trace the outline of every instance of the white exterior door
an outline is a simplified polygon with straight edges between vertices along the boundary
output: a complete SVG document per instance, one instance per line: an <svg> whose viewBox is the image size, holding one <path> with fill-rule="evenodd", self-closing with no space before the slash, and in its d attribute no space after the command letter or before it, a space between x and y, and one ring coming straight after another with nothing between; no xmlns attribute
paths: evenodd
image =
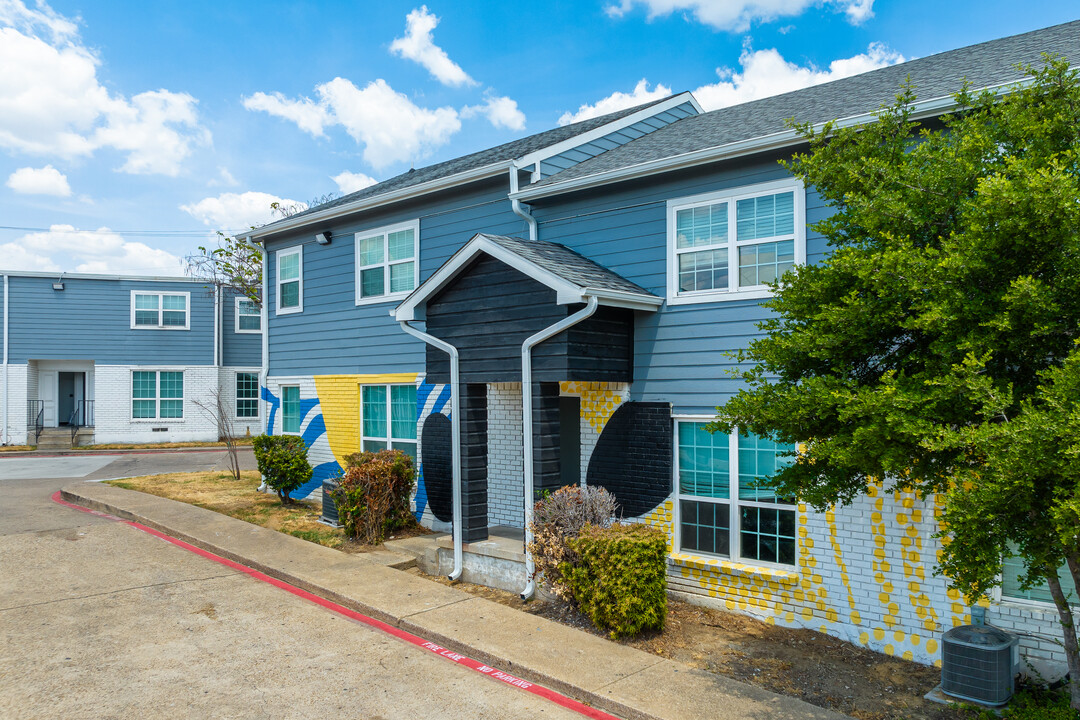
<svg viewBox="0 0 1080 720"><path fill-rule="evenodd" d="M39 399L43 401L44 411L44 418L43 423L45 427L58 427L57 416L58 371L42 371L39 375Z"/></svg>

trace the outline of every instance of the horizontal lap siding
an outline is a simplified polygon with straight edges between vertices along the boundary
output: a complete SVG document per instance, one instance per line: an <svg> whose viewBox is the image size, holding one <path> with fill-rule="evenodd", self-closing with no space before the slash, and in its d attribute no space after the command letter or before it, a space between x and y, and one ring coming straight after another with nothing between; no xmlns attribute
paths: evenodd
<svg viewBox="0 0 1080 720"><path fill-rule="evenodd" d="M565 245L662 297L666 295L667 201L713 191L730 189L791 177L772 157L758 156L715 166L695 169L545 201L538 201L532 210L539 221L539 238ZM768 311L753 299L662 307L658 313L636 312L634 331L634 381L631 387L632 401L670 402L675 413L713 414L742 384L726 374L739 366L728 354L745 348L758 335L757 324L768 317ZM820 262L828 251L824 239L807 230L807 253L809 262ZM807 190L807 222L817 222L830 214L815 192Z"/></svg>
<svg viewBox="0 0 1080 720"><path fill-rule="evenodd" d="M268 290L270 373L276 375L408 372L423 372L425 364L424 343L405 334L389 314L401 299L360 306L355 305L355 233L420 218L420 280L421 284L474 235L480 232L527 237L527 225L512 211L507 197L508 178L501 178L471 185L467 191L448 192L422 202L403 203L344 222L309 228L300 236L269 242L271 284ZM304 296L302 313L274 316L276 294L273 282L276 272L273 251L303 243ZM332 230L332 242L326 246L316 245L313 234L324 229Z"/></svg>
<svg viewBox="0 0 1080 720"><path fill-rule="evenodd" d="M236 299L240 294L237 290L230 288L224 288L222 292L221 315L222 339L222 364L226 366L252 366L257 367L261 365L261 333L236 333Z"/></svg>
<svg viewBox="0 0 1080 720"><path fill-rule="evenodd" d="M65 278L63 291L52 289L54 280L49 278L11 276L9 280L9 340L11 344L9 362L24 363L30 359L91 359L100 364L213 365L214 331L214 304L212 292L199 283ZM189 330L131 329L131 294L132 290L151 292L189 292Z"/></svg>

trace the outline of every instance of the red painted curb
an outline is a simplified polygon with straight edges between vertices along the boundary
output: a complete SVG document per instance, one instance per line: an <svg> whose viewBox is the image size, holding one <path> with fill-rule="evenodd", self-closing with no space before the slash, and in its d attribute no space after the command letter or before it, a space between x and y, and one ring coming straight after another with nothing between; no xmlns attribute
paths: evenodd
<svg viewBox="0 0 1080 720"><path fill-rule="evenodd" d="M71 503L62 499L61 490L52 494L52 500L61 505L103 518L123 523L210 560L248 575L257 580L267 583L340 615L381 631L458 664L547 700L589 718L600 720L620 720L615 716L589 706L548 688L516 677L457 653L405 631L274 578L136 522L120 518Z"/></svg>

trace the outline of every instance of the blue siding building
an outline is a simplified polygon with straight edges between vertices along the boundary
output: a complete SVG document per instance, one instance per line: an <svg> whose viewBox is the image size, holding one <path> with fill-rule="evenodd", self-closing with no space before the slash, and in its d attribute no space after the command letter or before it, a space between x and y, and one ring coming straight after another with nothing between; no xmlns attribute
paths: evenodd
<svg viewBox="0 0 1080 720"><path fill-rule="evenodd" d="M258 397L262 338L260 310L231 288L209 288L197 281L174 278L1 272L3 288L2 327L3 358L0 439L5 444L54 445L218 440L219 431L211 408L218 393L227 404L235 432L258 433L262 425Z"/></svg>
<svg viewBox="0 0 1080 720"><path fill-rule="evenodd" d="M317 466L314 480L298 494L317 497L321 481L341 471L345 456L358 450L399 449L417 459L416 516L432 528L451 531L462 550L494 533L522 532L538 492L576 483L605 487L617 497L627 518L659 526L669 537L669 590L691 600L756 616L768 622L819 630L880 651L925 663L940 663L940 634L970 620L970 606L934 572L942 497L889 494L874 486L851 506L821 512L757 486L753 479L773 473L787 449L753 436L709 434L704 426L738 387L731 356L757 336L772 282L794 265L820 262L829 250L811 225L828 216L829 208L779 163L805 147L785 121L855 125L871 121L910 77L920 97L913 114L927 119L948 111L965 78L975 88L1004 88L1023 79L1017 64L1038 64L1044 51L1080 59L1080 23L1072 23L933 56L790 93L705 113L688 93L551 131L408 173L256 230L250 237L265 248L267 431L302 435ZM982 601L993 624L1028 634L1020 643L1029 664L1043 674L1060 674L1063 655L1030 637L1057 633L1054 607L1020 596L1008 581L1004 592Z"/></svg>

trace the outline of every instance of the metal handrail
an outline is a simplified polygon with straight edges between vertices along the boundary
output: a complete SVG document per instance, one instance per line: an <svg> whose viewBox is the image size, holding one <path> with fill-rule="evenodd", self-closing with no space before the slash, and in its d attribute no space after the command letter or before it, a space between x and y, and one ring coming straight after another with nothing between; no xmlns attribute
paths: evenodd
<svg viewBox="0 0 1080 720"><path fill-rule="evenodd" d="M27 400L27 427L28 433L33 432L34 441L32 444L36 445L44 426L44 401L38 400Z"/></svg>
<svg viewBox="0 0 1080 720"><path fill-rule="evenodd" d="M90 400L80 400L76 402L68 421L71 431L71 442L74 447L75 440L80 428L93 426L94 406L94 401Z"/></svg>

